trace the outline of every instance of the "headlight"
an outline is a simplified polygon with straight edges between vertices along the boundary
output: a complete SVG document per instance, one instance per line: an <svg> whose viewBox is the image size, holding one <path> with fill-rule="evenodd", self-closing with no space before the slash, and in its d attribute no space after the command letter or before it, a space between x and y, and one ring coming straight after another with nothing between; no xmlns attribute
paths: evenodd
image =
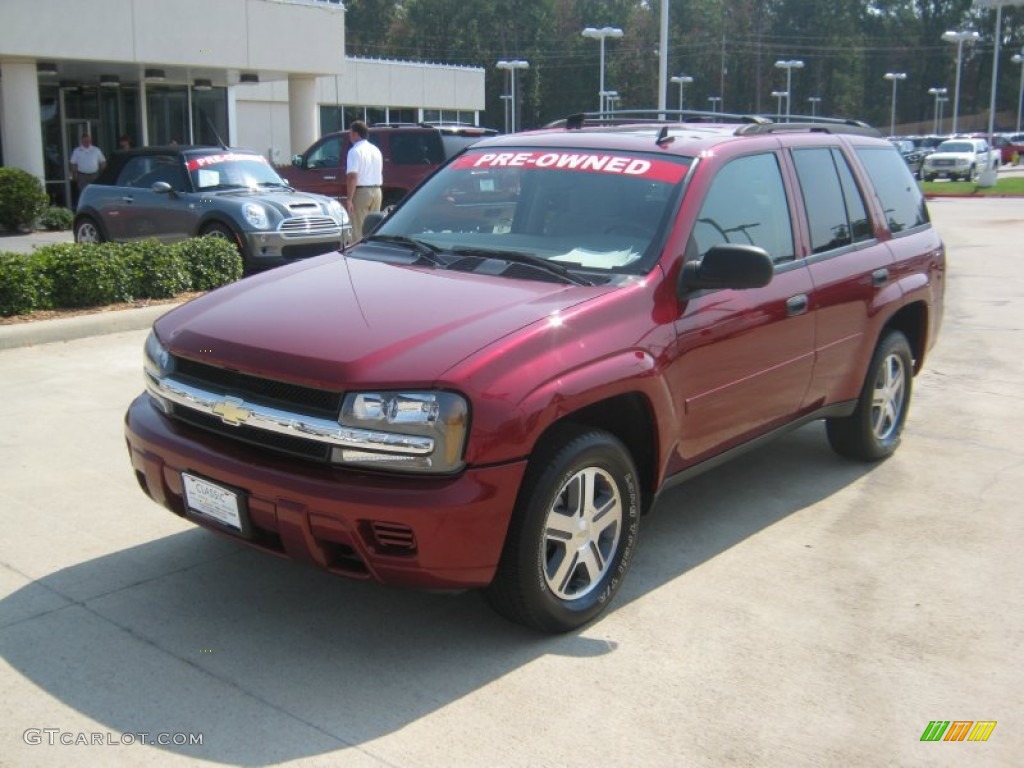
<svg viewBox="0 0 1024 768"><path fill-rule="evenodd" d="M159 341L155 333L151 331L146 340L144 347L144 368L146 388L158 407L166 413L170 411L170 405L156 390L155 383L171 372L173 363L169 352Z"/></svg>
<svg viewBox="0 0 1024 768"><path fill-rule="evenodd" d="M372 392L350 393L345 398L339 423L344 426L374 432L389 438L405 436L432 439L433 449L427 454L401 451L401 442L390 441L395 447L376 449L371 440L365 448L333 447L332 461L350 465L418 472L451 473L463 467L463 450L468 428L468 405L464 398L454 393L429 391L425 392Z"/></svg>
<svg viewBox="0 0 1024 768"><path fill-rule="evenodd" d="M268 221L266 211L263 206L253 203L247 203L243 208L243 214L246 220L253 228L260 229L266 229L268 226Z"/></svg>

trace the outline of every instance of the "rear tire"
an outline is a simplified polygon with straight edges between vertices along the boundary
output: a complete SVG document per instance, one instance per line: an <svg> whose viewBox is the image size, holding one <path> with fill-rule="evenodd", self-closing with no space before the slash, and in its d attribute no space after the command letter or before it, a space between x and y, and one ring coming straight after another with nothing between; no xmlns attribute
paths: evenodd
<svg viewBox="0 0 1024 768"><path fill-rule="evenodd" d="M97 222L92 218L88 216L83 216L74 222L74 241L77 243L94 243L96 244L105 242L105 238Z"/></svg>
<svg viewBox="0 0 1024 768"><path fill-rule="evenodd" d="M911 400L913 373L913 358L909 343L902 332L890 331L881 340L875 351L854 413L850 417L826 419L827 435L832 448L842 456L860 461L877 461L892 455L898 447Z"/></svg>
<svg viewBox="0 0 1024 768"><path fill-rule="evenodd" d="M510 620L547 632L567 632L586 624L604 611L623 582L636 548L641 504L637 472L627 449L615 436L603 430L570 425L555 429L533 455L521 488L496 577L485 593L493 609Z"/></svg>

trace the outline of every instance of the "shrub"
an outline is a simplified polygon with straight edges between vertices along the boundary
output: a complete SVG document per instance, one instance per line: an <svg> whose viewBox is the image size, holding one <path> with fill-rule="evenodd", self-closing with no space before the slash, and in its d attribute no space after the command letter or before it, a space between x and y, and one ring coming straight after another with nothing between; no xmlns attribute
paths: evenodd
<svg viewBox="0 0 1024 768"><path fill-rule="evenodd" d="M36 253L47 262L45 268L52 279L52 292L54 307L87 307L129 301L133 299L134 276L128 259L119 244L105 243L101 244L61 244L40 248Z"/></svg>
<svg viewBox="0 0 1024 768"><path fill-rule="evenodd" d="M176 247L160 246L156 241L146 241L123 245L124 255L133 277L133 291L135 298L170 298L193 289L192 280L188 262Z"/></svg>
<svg viewBox="0 0 1024 768"><path fill-rule="evenodd" d="M203 237L168 246L153 240L129 243L77 244L59 244L42 247L30 254L0 254L0 316L10 316L42 309L89 307L146 298L170 298L190 290L207 291L238 279L242 272L242 261L232 243Z"/></svg>
<svg viewBox="0 0 1024 768"><path fill-rule="evenodd" d="M40 179L18 168L2 167L0 171L0 226L10 230L30 229L49 204Z"/></svg>
<svg viewBox="0 0 1024 768"><path fill-rule="evenodd" d="M187 263L191 274L192 290L199 291L207 291L229 282L237 280L242 276L243 262L235 245L227 240L210 237L202 237L182 241L174 246L179 252Z"/></svg>
<svg viewBox="0 0 1024 768"><path fill-rule="evenodd" d="M51 281L43 268L43 261L37 258L25 257L19 254L0 253L0 316L11 316L51 308Z"/></svg>
<svg viewBox="0 0 1024 768"><path fill-rule="evenodd" d="M49 231L63 231L72 229L74 214L71 210L62 207L50 206L43 211L40 216L37 224L38 228Z"/></svg>

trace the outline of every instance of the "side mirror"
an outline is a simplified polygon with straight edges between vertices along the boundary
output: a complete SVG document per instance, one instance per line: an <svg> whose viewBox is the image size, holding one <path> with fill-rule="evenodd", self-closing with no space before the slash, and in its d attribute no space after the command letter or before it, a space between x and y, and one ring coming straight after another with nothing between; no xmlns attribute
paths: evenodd
<svg viewBox="0 0 1024 768"><path fill-rule="evenodd" d="M150 188L152 192L159 194L172 194L174 191L170 184L164 181L159 181L152 184Z"/></svg>
<svg viewBox="0 0 1024 768"><path fill-rule="evenodd" d="M363 222L363 234L364 238L368 235L373 233L376 228L383 222L387 215L385 212L372 212L367 214Z"/></svg>
<svg viewBox="0 0 1024 768"><path fill-rule="evenodd" d="M293 166L301 169L305 167L303 158L302 154L296 154L292 156L291 162Z"/></svg>
<svg viewBox="0 0 1024 768"><path fill-rule="evenodd" d="M773 262L767 252L762 248L750 245L728 244L719 244L709 249L699 261L691 261L684 264L680 275L677 292L680 297L697 289L743 289L763 287L771 281L773 274Z"/></svg>

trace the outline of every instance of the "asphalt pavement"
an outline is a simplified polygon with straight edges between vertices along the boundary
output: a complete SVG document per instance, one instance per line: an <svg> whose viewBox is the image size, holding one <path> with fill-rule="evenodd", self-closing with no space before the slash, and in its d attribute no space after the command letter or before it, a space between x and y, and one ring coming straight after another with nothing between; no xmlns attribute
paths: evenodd
<svg viewBox="0 0 1024 768"><path fill-rule="evenodd" d="M0 351L0 691L0 766L302 765L377 768L780 766L1015 766L1024 752L1024 559L1019 555L1024 523L1017 504L1024 481L1024 278L1019 267L1021 200L934 200L929 209L950 250L946 315L939 343L917 379L902 446L894 457L876 466L847 462L830 453L821 424L811 425L666 493L643 522L633 568L607 615L582 630L559 637L540 636L499 619L475 592L451 595L408 591L334 577L247 548L191 526L145 498L131 472L121 430L124 409L142 387L143 328ZM922 742L934 721L996 722L986 742Z"/></svg>

